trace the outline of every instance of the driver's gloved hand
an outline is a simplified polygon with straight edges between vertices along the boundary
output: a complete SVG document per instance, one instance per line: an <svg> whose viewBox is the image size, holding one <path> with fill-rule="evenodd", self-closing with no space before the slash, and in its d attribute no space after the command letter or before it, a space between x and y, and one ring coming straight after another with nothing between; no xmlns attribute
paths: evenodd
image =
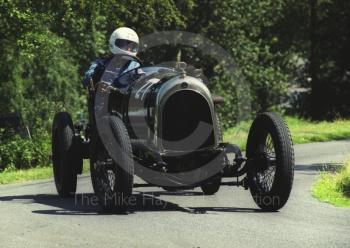
<svg viewBox="0 0 350 248"><path fill-rule="evenodd" d="M87 87L90 83L91 80L93 80L93 82L97 82L99 79L104 70L104 64L102 60L97 60L92 62L88 70L85 72L83 82L82 82L84 87Z"/></svg>

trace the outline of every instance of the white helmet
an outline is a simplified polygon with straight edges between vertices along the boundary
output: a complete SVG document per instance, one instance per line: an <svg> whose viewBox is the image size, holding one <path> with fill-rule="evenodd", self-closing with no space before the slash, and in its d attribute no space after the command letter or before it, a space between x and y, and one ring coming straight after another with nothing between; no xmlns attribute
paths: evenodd
<svg viewBox="0 0 350 248"><path fill-rule="evenodd" d="M133 30L129 28L125 27L123 27L116 29L111 35L109 41L110 51L114 54L125 54L133 56L136 56L137 52L138 52L139 40L137 33Z"/></svg>

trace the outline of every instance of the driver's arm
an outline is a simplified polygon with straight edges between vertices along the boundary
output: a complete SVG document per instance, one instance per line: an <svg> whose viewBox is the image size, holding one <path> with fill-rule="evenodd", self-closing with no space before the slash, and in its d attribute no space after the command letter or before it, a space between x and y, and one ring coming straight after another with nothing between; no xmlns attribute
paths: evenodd
<svg viewBox="0 0 350 248"><path fill-rule="evenodd" d="M105 68L104 64L105 61L101 59L99 59L92 62L88 70L85 72L83 82L83 86L86 87L88 86L91 80L95 83L99 80L99 78L103 72Z"/></svg>

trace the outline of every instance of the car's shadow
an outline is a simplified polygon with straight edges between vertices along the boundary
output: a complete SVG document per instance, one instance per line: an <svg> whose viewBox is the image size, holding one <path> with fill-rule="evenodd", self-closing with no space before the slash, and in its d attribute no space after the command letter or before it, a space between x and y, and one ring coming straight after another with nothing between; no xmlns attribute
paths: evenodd
<svg viewBox="0 0 350 248"><path fill-rule="evenodd" d="M110 214L129 214L138 212L157 211L172 211L183 212L193 214L203 214L215 212L229 212L233 213L237 212L252 213L263 213L264 211L257 208L222 207L183 207L177 204L159 198L162 196L173 196L196 197L203 196L202 192L185 190L186 191L147 191L146 192L136 191L132 196L132 202L129 206L127 212L111 213L102 210L99 205L96 196L91 193L84 194L80 193L71 198L61 198L54 194L23 195L7 196L0 196L0 201L13 201L17 203L30 204L40 204L37 210L33 210L32 212L37 214L66 215L87 215ZM296 164L295 169L298 173L317 174L321 171L334 171L339 168L339 164L326 163L328 164L314 164L310 165ZM42 206L49 206L51 209L42 209Z"/></svg>
<svg viewBox="0 0 350 248"><path fill-rule="evenodd" d="M41 205L38 210L33 210L32 212L37 214L60 215L91 215L124 214L130 214L138 212L161 211L174 211L195 214L205 214L209 212L243 212L248 213L265 212L259 209L249 208L221 207L182 207L177 204L156 197L161 193L157 191L155 195L154 192L138 193L133 194L127 211L119 212L107 212L102 210L99 206L96 196L90 193L86 194L77 194L71 198L61 198L56 195L50 194L27 195L9 196L4 196L0 197L0 201L13 201L18 203L20 202L24 204L40 204L46 206L50 206L50 209L42 209ZM172 195L192 194L187 192L171 192ZM170 192L161 192L168 195Z"/></svg>

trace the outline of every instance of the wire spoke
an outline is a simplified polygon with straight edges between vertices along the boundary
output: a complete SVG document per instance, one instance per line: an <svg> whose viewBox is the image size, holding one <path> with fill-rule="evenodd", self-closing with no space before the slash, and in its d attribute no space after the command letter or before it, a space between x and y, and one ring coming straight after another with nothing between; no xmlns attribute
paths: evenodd
<svg viewBox="0 0 350 248"><path fill-rule="evenodd" d="M263 152L264 150L265 161L266 165L262 168L266 168L264 170L257 172L255 180L261 191L265 192L266 193L270 192L273 186L275 178L277 161L274 142L270 134L268 134L265 141Z"/></svg>
<svg viewBox="0 0 350 248"><path fill-rule="evenodd" d="M116 180L116 173L113 161L109 157L108 155L103 153L99 154L98 159L95 163L94 169L97 174L98 172L98 177L102 186L107 190L110 191L114 191Z"/></svg>

